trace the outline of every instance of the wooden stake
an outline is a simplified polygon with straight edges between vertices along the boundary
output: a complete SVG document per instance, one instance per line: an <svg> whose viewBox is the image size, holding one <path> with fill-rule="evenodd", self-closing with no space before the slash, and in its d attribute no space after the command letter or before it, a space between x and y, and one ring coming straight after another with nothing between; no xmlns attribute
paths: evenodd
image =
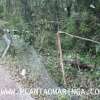
<svg viewBox="0 0 100 100"><path fill-rule="evenodd" d="M64 69L63 58L62 53L61 44L60 33L58 31L56 35L57 35L57 42L58 54L59 58L60 66L62 70L62 74L64 83L65 86L66 84L65 73Z"/></svg>

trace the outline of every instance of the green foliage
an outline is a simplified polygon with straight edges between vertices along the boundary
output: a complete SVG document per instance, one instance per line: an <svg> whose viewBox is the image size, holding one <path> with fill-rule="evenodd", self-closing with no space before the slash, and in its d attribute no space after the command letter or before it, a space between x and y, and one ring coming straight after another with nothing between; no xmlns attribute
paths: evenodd
<svg viewBox="0 0 100 100"><path fill-rule="evenodd" d="M75 32L74 33L76 32L75 22L74 18L70 17L71 18L68 18L66 26L67 30L66 28L66 32L71 33Z"/></svg>
<svg viewBox="0 0 100 100"><path fill-rule="evenodd" d="M81 22L80 29L81 34L82 33L86 33L90 31L90 28L87 26L89 25L87 25L83 22L82 24Z"/></svg>
<svg viewBox="0 0 100 100"><path fill-rule="evenodd" d="M96 45L96 53L100 53L100 45Z"/></svg>
<svg viewBox="0 0 100 100"><path fill-rule="evenodd" d="M52 56L52 52L51 54L50 52L47 58L47 59L46 63L47 61L46 67L47 65L47 69L51 76L55 81L57 83L59 84L57 85L62 85L63 84L62 79L62 73L60 67L57 66L57 60L55 58L56 54L56 52L54 56L54 53ZM55 51L50 51L53 52ZM59 77L58 78L58 76L59 76Z"/></svg>
<svg viewBox="0 0 100 100"><path fill-rule="evenodd" d="M63 50L65 53L66 50L70 50L73 49L73 42L74 42L72 38L68 36L64 35L64 37L63 35L61 40L63 41L61 41Z"/></svg>
<svg viewBox="0 0 100 100"><path fill-rule="evenodd" d="M0 16L3 17L1 16L3 12L3 7L0 3L0 13L1 15Z"/></svg>
<svg viewBox="0 0 100 100"><path fill-rule="evenodd" d="M69 97L65 95L62 95L58 97L58 100L69 100L70 98Z"/></svg>

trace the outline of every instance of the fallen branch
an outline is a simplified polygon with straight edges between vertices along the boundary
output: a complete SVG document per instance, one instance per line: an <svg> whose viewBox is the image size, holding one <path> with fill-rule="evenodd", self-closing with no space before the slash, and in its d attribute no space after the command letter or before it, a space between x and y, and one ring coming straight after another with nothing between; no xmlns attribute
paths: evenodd
<svg viewBox="0 0 100 100"><path fill-rule="evenodd" d="M89 69L95 68L95 65L89 64L84 63L79 60L80 59L76 60L78 59L75 59L71 60L65 60L63 61L65 65L66 65L70 64L73 68L74 67L82 69L86 69L91 70Z"/></svg>
<svg viewBox="0 0 100 100"><path fill-rule="evenodd" d="M66 32L59 31L58 33L63 33L73 38L77 38L83 40L92 42L98 44L100 44L100 42L90 39L81 37L79 36L73 35Z"/></svg>

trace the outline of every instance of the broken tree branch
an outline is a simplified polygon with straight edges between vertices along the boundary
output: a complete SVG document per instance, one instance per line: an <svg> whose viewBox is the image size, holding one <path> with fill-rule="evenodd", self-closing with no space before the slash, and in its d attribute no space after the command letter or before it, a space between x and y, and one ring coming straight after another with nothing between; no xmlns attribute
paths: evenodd
<svg viewBox="0 0 100 100"><path fill-rule="evenodd" d="M91 39L85 38L78 36L67 33L68 32L59 31L59 33L63 33L73 38L77 38L82 40L89 41L93 43L100 44L100 42L96 41Z"/></svg>

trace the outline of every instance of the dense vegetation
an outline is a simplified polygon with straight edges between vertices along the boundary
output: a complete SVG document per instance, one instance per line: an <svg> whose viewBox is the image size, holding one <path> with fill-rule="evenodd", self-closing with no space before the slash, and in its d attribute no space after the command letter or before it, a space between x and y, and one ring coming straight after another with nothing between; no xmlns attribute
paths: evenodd
<svg viewBox="0 0 100 100"><path fill-rule="evenodd" d="M58 58L56 43L56 33L59 31L63 31L73 35L79 36L85 38L91 39L99 42L100 40L100 0L0 0L0 20L4 20L10 23L5 27L15 31L11 33L13 34L17 34L22 38L30 45L37 49L38 52L41 53L46 60L45 64L46 64L48 71L60 87L61 86L63 85L62 78L62 74L61 70L59 66L57 56ZM65 63L64 66L66 75L66 81L67 85L64 87L72 87L76 88L80 87L87 88L95 87L100 88L99 84L100 78L100 44L98 44L91 42L75 38L73 38L65 34L61 34L61 41L63 56L64 61L66 62L67 59L79 59L82 63L83 64L88 64L95 65L95 68L89 69L83 69L74 67ZM95 98L95 96L93 100L98 100L100 99L96 99Z"/></svg>

